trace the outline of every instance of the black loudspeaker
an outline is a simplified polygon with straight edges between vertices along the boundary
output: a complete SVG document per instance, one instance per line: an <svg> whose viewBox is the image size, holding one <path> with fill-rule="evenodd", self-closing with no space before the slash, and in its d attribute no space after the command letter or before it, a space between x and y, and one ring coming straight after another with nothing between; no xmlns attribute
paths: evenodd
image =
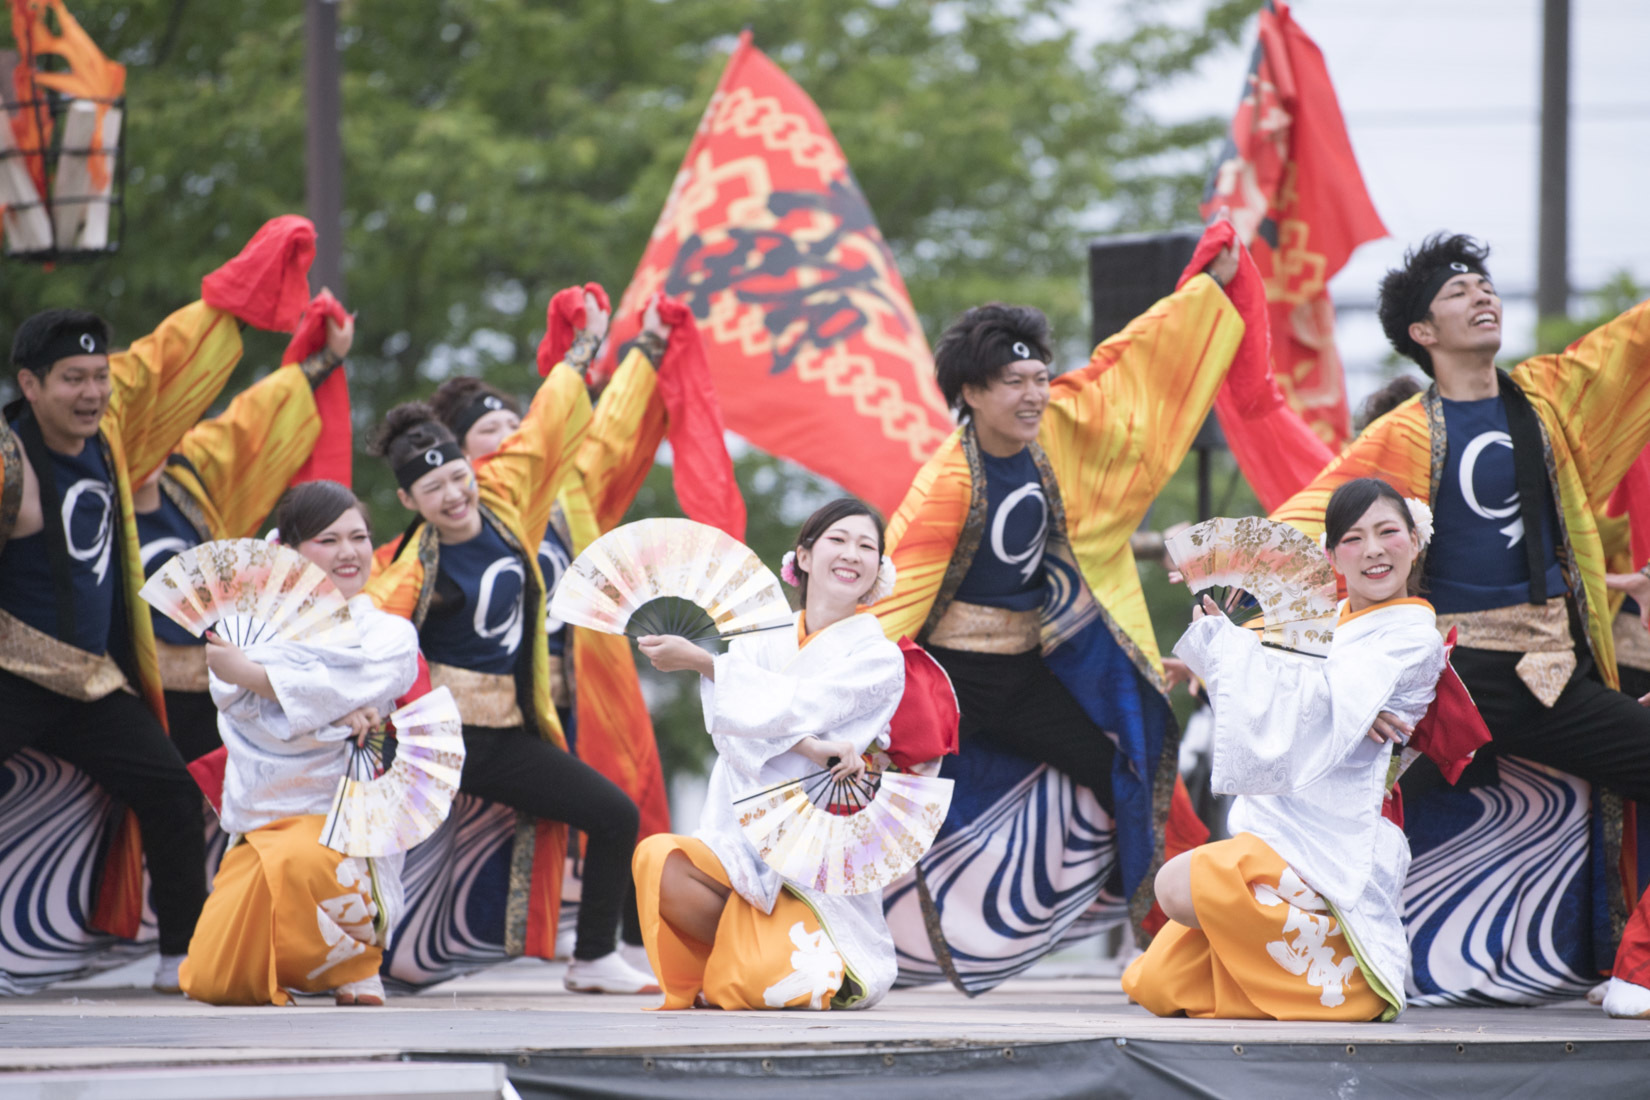
<svg viewBox="0 0 1650 1100"><path fill-rule="evenodd" d="M1110 237L1092 242L1089 249L1093 343L1097 344L1126 328L1127 324L1163 297L1173 293L1177 280L1192 256L1203 230L1180 231ZM1225 441L1213 414L1205 422L1192 446L1197 450L1225 449Z"/></svg>

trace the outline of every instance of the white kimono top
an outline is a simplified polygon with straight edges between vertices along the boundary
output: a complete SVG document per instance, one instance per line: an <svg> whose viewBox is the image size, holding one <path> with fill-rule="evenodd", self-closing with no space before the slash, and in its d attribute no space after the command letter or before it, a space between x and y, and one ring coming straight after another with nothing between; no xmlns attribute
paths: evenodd
<svg viewBox="0 0 1650 1100"><path fill-rule="evenodd" d="M696 837L707 844L725 867L734 891L758 909L770 913L782 887L788 887L815 911L865 996L851 1007L871 1007L891 988L897 972L894 944L883 914L881 890L853 896L825 895L784 879L763 861L739 827L734 800L765 788L818 772L820 766L789 749L805 737L851 742L860 754L877 745L886 747L889 724L904 690L904 659L897 646L885 638L875 615L855 614L820 631L800 650L796 629L777 629L733 639L728 652L715 658L714 679L701 678L701 696L707 728L718 751Z"/></svg>
<svg viewBox="0 0 1650 1100"><path fill-rule="evenodd" d="M1410 952L1401 919L1401 891L1411 856L1404 832L1380 813L1393 746L1370 741L1366 735L1380 711L1389 711L1413 726L1426 714L1447 661L1433 610L1422 603L1407 603L1373 608L1336 627L1329 656L1320 660L1264 648L1255 634L1216 614L1192 624L1173 650L1208 687L1214 722L1212 786L1217 793L1238 795L1228 816L1231 833L1249 832L1269 844L1308 886L1333 906L1360 958L1402 1009Z"/></svg>

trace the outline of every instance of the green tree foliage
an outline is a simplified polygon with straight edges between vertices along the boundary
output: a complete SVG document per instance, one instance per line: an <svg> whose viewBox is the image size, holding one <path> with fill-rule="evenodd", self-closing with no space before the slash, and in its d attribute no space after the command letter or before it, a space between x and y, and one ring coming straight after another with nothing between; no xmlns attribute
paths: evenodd
<svg viewBox="0 0 1650 1100"><path fill-rule="evenodd" d="M1086 241L1105 232L1136 232L1190 222L1224 119L1160 126L1141 108L1143 94L1188 71L1213 48L1236 41L1260 0L1215 0L1191 25L1170 25L1145 1L1126 8L1114 39L1085 45L1071 28L1065 0L345 0L339 6L345 172L345 303L359 313L351 389L363 433L395 402L423 395L450 373L476 373L523 394L537 381L531 365L549 295L564 285L597 279L617 295L626 286L704 105L741 27L815 99L830 122L893 250L930 334L962 308L991 298L1035 303L1048 311L1067 351L1080 356L1087 335ZM199 277L233 253L266 217L305 208L304 22L299 0L71 2L71 9L107 54L129 65L125 244L118 256L48 271L12 263L0 283L0 317L12 323L47 305L78 303L102 310L128 340L195 295ZM754 545L770 561L827 485L755 453L739 460ZM405 521L382 463L362 459L355 478L384 535ZM667 701L659 723L670 761L684 764L704 746ZM285 339L253 333L235 389L274 365ZM632 515L672 511L667 471L658 470Z"/></svg>

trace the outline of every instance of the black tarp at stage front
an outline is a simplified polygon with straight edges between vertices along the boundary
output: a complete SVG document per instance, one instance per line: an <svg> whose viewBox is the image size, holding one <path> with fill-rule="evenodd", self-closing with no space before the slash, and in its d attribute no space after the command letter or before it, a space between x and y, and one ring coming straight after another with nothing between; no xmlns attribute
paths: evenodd
<svg viewBox="0 0 1650 1100"><path fill-rule="evenodd" d="M502 1062L523 1100L708 1096L720 1100L792 1100L828 1096L841 1100L855 1086L878 1089L893 1098L932 1096L953 1100L1108 1100L1112 1098L1273 1098L1500 1097L1643 1096L1650 1092L1650 1041L1422 1042L1225 1044L1108 1038L1075 1042L995 1046L891 1046L883 1048L598 1054L532 1053L497 1055L420 1053L417 1058L443 1061L482 1060Z"/></svg>

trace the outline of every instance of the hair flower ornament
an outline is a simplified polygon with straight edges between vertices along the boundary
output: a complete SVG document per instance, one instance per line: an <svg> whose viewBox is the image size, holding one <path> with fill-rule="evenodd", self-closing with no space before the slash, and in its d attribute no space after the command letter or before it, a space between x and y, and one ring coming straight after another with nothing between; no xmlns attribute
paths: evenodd
<svg viewBox="0 0 1650 1100"><path fill-rule="evenodd" d="M1416 498L1405 498L1405 502L1409 510L1420 545L1423 550L1430 544L1434 531L1434 521L1433 512L1429 505Z"/></svg>
<svg viewBox="0 0 1650 1100"><path fill-rule="evenodd" d="M794 550L785 553L782 559L780 573L780 579L786 584L792 587L799 587L800 579L797 573L795 563L797 558Z"/></svg>
<svg viewBox="0 0 1650 1100"><path fill-rule="evenodd" d="M880 561L876 581L861 602L864 606L869 606L891 595L894 590L897 579L897 569L889 556L883 555Z"/></svg>

